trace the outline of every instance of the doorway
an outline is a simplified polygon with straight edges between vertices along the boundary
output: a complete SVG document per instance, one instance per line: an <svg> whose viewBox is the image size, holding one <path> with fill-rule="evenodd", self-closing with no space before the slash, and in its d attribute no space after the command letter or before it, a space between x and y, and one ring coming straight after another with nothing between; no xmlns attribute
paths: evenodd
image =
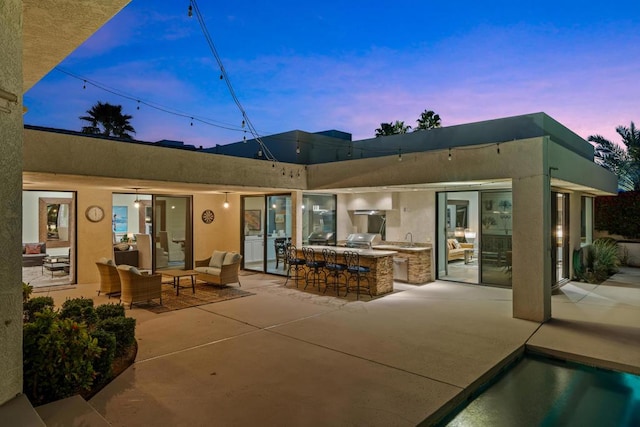
<svg viewBox="0 0 640 427"><path fill-rule="evenodd" d="M275 195L247 196L242 197L242 218L243 240L242 244L243 260L243 269L280 275L286 275L285 262L277 255L282 252L278 247L291 241L292 231L292 200L290 194L279 194Z"/></svg>
<svg viewBox="0 0 640 427"><path fill-rule="evenodd" d="M552 267L552 288L556 288L570 279L569 274L569 194L557 192L552 192L551 203L551 222L552 226L551 233L552 251L551 249Z"/></svg>
<svg viewBox="0 0 640 427"><path fill-rule="evenodd" d="M479 222L478 218L479 208L479 193L474 191L467 191L463 192L438 192L438 217L437 238L438 244L437 248L438 278L448 280L475 284L479 283L478 234Z"/></svg>
<svg viewBox="0 0 640 427"><path fill-rule="evenodd" d="M151 228L153 232L154 271L164 269L189 269L193 268L192 243L192 212L190 196L161 196L153 195L153 220Z"/></svg>

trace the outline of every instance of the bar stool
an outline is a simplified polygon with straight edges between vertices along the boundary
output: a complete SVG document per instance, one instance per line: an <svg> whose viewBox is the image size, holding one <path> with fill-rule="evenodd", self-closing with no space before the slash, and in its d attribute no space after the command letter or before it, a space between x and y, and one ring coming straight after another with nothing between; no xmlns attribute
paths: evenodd
<svg viewBox="0 0 640 427"><path fill-rule="evenodd" d="M321 282L320 275L325 276L323 281L325 284L327 279L325 270L321 270L325 265L324 260L317 260L315 257L315 252L313 248L307 247L303 247L302 251L304 256L306 266L309 268L307 272L305 288L307 287L311 277L312 287L318 285L318 290Z"/></svg>
<svg viewBox="0 0 640 427"><path fill-rule="evenodd" d="M286 250L286 258L287 278L284 285L286 287L289 278L293 278L295 282L297 289L299 279L304 277L300 272L301 266L305 265L305 259L297 257L297 251L296 246L290 243L287 243ZM291 276L291 272L292 268L295 272L295 275Z"/></svg>
<svg viewBox="0 0 640 427"><path fill-rule="evenodd" d="M340 276L344 277L344 287L347 288L347 277L346 272L347 266L343 264L337 262L337 252L334 250L325 248L322 251L325 263L325 267L328 272L327 275L327 279L325 283L325 294L329 286L333 286L335 288L337 296L339 296L339 288L341 284L339 280ZM328 278L329 276L334 278L333 283L329 284Z"/></svg>
<svg viewBox="0 0 640 427"><path fill-rule="evenodd" d="M365 279L367 283L365 288L367 291L369 296L372 298L370 282L368 275L371 271L369 267L361 266L359 260L359 254L356 252L350 251L346 251L343 253L347 267L347 271L349 275L347 282L347 294L353 289L349 284L352 280L356 280L356 287L357 301L359 298L360 291L363 287L361 285L361 279Z"/></svg>

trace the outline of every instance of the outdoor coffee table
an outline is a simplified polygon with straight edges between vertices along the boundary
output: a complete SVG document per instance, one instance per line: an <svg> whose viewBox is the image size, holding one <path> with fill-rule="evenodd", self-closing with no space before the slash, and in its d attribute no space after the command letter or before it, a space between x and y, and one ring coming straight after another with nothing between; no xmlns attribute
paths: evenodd
<svg viewBox="0 0 640 427"><path fill-rule="evenodd" d="M187 270L169 269L167 270L161 270L159 271L161 274L173 277L173 285L176 289L176 295L179 296L179 291L181 287L180 284L180 278L185 277L191 277L192 292L195 294L195 283L198 272L194 270Z"/></svg>

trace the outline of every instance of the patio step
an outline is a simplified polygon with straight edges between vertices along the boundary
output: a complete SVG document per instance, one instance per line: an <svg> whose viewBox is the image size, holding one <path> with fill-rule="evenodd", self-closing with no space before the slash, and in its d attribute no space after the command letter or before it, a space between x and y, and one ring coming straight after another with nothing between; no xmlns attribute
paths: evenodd
<svg viewBox="0 0 640 427"><path fill-rule="evenodd" d="M48 404L37 407L36 410L44 422L45 426L85 426L98 427L103 426L107 427L111 425L87 402L81 396L77 395L68 398L59 400Z"/></svg>
<svg viewBox="0 0 640 427"><path fill-rule="evenodd" d="M0 420L2 421L2 425L13 426L22 426L45 427L46 425L25 395L21 394L0 406Z"/></svg>

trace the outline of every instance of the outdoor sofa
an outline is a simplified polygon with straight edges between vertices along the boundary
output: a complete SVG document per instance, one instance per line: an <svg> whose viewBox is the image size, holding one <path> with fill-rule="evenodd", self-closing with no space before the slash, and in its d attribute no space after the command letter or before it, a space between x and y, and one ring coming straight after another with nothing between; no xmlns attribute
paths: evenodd
<svg viewBox="0 0 640 427"><path fill-rule="evenodd" d="M236 283L241 286L239 279L239 271L242 257L239 253L219 251L215 250L210 258L202 260L197 260L195 269L198 273L198 279L212 284L221 285Z"/></svg>

